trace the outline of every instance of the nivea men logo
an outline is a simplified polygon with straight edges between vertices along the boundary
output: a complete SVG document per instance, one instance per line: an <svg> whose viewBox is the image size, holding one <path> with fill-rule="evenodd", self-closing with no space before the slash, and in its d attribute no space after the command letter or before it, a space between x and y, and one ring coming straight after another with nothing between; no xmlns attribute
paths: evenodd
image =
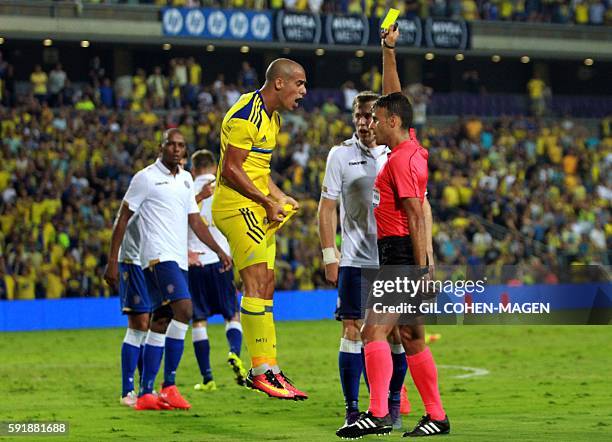
<svg viewBox="0 0 612 442"><path fill-rule="evenodd" d="M321 20L320 15L303 12L294 12L281 10L277 13L276 24L278 37L281 42L319 43L321 35Z"/></svg>
<svg viewBox="0 0 612 442"><path fill-rule="evenodd" d="M327 24L326 28L327 38L329 43L361 45L366 45L369 37L369 24L366 18L361 16L341 15L334 15L332 14L327 16Z"/></svg>

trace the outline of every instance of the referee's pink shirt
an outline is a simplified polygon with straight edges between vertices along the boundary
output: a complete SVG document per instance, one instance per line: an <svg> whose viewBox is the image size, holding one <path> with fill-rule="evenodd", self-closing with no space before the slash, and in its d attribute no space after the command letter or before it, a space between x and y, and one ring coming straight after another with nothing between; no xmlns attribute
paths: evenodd
<svg viewBox="0 0 612 442"><path fill-rule="evenodd" d="M428 176L427 162L428 158L428 151L419 144L414 135L414 131L410 130L411 138L394 147L388 155L388 160L377 176L374 185L374 211L377 227L377 239L393 236L405 236L409 235L407 216L400 201L404 198L419 198L422 202L426 192Z"/></svg>

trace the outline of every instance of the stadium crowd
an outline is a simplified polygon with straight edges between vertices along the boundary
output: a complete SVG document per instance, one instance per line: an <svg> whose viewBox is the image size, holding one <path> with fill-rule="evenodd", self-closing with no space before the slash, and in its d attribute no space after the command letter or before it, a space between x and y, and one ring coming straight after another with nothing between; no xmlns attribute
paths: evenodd
<svg viewBox="0 0 612 442"><path fill-rule="evenodd" d="M160 6L191 7L214 7L237 8L307 11L318 13L341 13L364 14L368 17L382 17L390 6L398 8L409 17L447 17L455 19L476 20L492 20L534 22L549 22L563 24L572 23L584 25L612 25L612 8L610 0L407 0L403 1L389 0L343 0L339 1L325 0L139 0L135 1L125 0L87 0L88 3L129 3L154 4Z"/></svg>
<svg viewBox="0 0 612 442"><path fill-rule="evenodd" d="M222 117L233 96L213 94L204 101L199 97L195 108L180 104L162 112L152 112L156 102L155 83L139 73L143 87L135 79L133 92L120 114L105 105L104 95L84 92L77 98L59 99L55 108L49 106L52 91L38 94L33 80L33 94L14 105L0 108L0 155L3 165L0 175L0 298L108 296L110 291L101 279L113 221L132 174L155 159L163 128L178 127L185 136L191 150L203 147L219 153L219 130ZM606 262L612 225L609 212L612 195L612 148L611 119L603 120L599 134L568 119L545 122L527 116L488 122L472 117L444 127L430 126L421 131L421 143L431 151L429 189L436 220L434 231L436 253L440 264L518 264L527 267L572 262ZM315 216L329 148L352 135L350 115L333 103L325 103L321 109L286 116L273 162L273 178L287 193L297 196L303 208L290 227L280 232L278 243L278 289L305 289L325 286Z"/></svg>

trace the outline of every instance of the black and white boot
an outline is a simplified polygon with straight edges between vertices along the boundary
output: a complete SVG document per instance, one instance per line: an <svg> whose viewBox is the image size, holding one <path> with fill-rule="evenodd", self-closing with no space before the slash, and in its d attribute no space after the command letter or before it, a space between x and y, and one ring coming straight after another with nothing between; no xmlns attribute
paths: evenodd
<svg viewBox="0 0 612 442"><path fill-rule="evenodd" d="M391 433L393 423L389 414L383 417L374 417L369 411L361 413L358 419L352 424L344 426L336 431L336 436L346 439L355 439L360 438L366 435L387 435Z"/></svg>
<svg viewBox="0 0 612 442"><path fill-rule="evenodd" d="M442 420L435 420L431 419L429 415L424 415L412 431L404 433L402 437L421 437L448 434L450 433L450 423L447 416Z"/></svg>

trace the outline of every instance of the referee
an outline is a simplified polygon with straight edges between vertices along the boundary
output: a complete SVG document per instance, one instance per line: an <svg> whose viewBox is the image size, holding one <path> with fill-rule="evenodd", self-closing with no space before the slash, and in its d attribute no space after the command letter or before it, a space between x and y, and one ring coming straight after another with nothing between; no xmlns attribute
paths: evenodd
<svg viewBox="0 0 612 442"><path fill-rule="evenodd" d="M396 25L382 35L383 61L383 96L374 103L372 127L378 144L386 144L391 150L387 162L377 176L374 186L373 202L377 228L379 259L380 266L401 266L428 272L428 222L431 218L430 207L426 204L427 170L428 152L419 144L410 126L412 122L412 107L407 97L402 94L396 63L394 51L399 32ZM368 411L362 414L354 424L342 428L335 433L342 438L358 438L368 434L387 434L391 432L392 423L388 407L388 392L393 370L393 363L386 337L400 318L399 314L380 313L368 308L362 332L365 354L365 364L370 386L370 405ZM436 366L429 348L425 344L425 330L421 316L416 316L406 324L400 325L400 332L411 375L427 411L413 430L405 433L405 437L432 436L450 433L450 423L443 408L439 392Z"/></svg>

